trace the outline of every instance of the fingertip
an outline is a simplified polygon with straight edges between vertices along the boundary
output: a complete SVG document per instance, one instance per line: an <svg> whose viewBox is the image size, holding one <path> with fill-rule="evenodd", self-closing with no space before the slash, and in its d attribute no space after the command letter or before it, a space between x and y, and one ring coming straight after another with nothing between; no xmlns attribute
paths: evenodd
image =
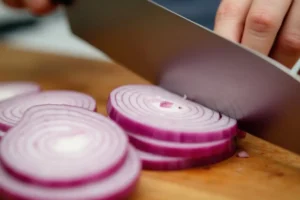
<svg viewBox="0 0 300 200"><path fill-rule="evenodd" d="M51 1L47 0L26 0L27 7L28 7L31 13L38 16L41 15L47 14L54 10L57 6L57 5L51 3Z"/></svg>

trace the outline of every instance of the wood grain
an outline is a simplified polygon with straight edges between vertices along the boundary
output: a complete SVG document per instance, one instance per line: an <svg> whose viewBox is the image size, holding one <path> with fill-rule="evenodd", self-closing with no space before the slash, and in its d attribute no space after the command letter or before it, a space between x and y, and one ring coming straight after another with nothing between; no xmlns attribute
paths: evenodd
<svg viewBox="0 0 300 200"><path fill-rule="evenodd" d="M143 171L139 185L130 200L179 200L183 199L190 200L238 200L242 199L247 200L259 199L268 200L300 200L300 157L248 134L245 140L239 142L239 148L246 150L250 154L250 158L239 158L234 156L227 160L216 165L193 169L174 172L165 172ZM13 49L0 45L0 81L15 80L31 80L39 82L44 89L69 89L84 92L93 96L97 99L99 112L106 114L105 109L107 99L110 91L116 87L126 84L143 83L149 84L146 81L122 67L115 64L107 63L96 61L32 52L25 52Z"/></svg>

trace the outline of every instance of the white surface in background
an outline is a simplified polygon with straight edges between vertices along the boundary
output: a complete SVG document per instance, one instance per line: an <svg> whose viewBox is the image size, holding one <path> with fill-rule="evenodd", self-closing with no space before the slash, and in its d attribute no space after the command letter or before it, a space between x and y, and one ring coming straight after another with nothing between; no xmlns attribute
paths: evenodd
<svg viewBox="0 0 300 200"><path fill-rule="evenodd" d="M63 11L59 10L51 16L42 19L43 21L36 26L10 33L9 35L5 37L3 42L13 46L35 50L39 51L50 52L74 56L87 58L98 59L102 60L109 61L109 58L104 54L90 45L73 35L70 31L66 18L63 14L62 15ZM0 2L0 23L8 19L18 19L32 16L25 12L9 9L5 7Z"/></svg>

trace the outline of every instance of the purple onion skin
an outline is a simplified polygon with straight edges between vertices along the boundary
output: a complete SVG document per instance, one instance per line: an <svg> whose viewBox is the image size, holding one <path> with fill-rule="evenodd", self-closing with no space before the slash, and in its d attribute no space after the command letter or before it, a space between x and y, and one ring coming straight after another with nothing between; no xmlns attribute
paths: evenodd
<svg viewBox="0 0 300 200"><path fill-rule="evenodd" d="M10 130L9 129L13 128L12 127L5 124L0 123L0 131L6 132Z"/></svg>
<svg viewBox="0 0 300 200"><path fill-rule="evenodd" d="M188 169L205 167L211 165L219 163L226 160L230 158L235 154L236 149L235 147L231 149L231 150L218 155L210 156L212 157L195 158L191 158L185 159L178 161L156 161L146 160L141 158L143 167L144 170L157 171L169 171L184 170Z"/></svg>
<svg viewBox="0 0 300 200"><path fill-rule="evenodd" d="M10 125L0 123L0 131L7 132L12 128L14 127L12 126L8 126ZM94 110L91 111L96 112L98 111L97 104ZM75 106L69 105L72 107L77 107ZM42 104L37 104L40 105L44 105ZM1 138L0 136L0 140L1 142ZM33 105L32 107L34 107ZM30 109L29 107L28 109Z"/></svg>
<svg viewBox="0 0 300 200"><path fill-rule="evenodd" d="M80 199L83 200L124 200L128 199L129 196L133 194L139 182L139 179L138 179L128 188L127 188L124 190L114 194L114 195L108 198L102 198L84 199ZM35 198L26 198L16 195L18 194L13 194L4 190L0 188L0 199L3 200L42 200L37 197ZM50 200L50 197L49 199L46 200Z"/></svg>
<svg viewBox="0 0 300 200"><path fill-rule="evenodd" d="M109 195L110 196L105 198L101 197L85 198L75 199L78 200L123 200L128 199L128 197L132 195L135 191L135 190L139 183L141 174L141 162L138 158L140 165L139 169L140 169L136 177L130 181L129 185L121 190L113 194ZM0 199L7 200L41 200L38 196L34 197L25 197L19 194L17 194L11 191L4 190L4 189L0 187ZM56 200L55 198L47 197L46 196L43 200ZM137 158L139 157L138 156L135 151L135 150L136 149L131 146L130 151L133 151L135 155L136 153ZM72 188L58 188L56 189L63 190L74 189ZM1 164L0 165L0 169L1 167L3 171L3 168ZM48 188L46 187L40 186L42 187L40 188ZM16 179L12 176L11 177L12 179ZM67 197L66 199L62 199L65 200L69 200ZM88 184L92 184L94 183L90 183ZM58 200L62 200L61 198ZM74 200L74 198L71 199Z"/></svg>
<svg viewBox="0 0 300 200"><path fill-rule="evenodd" d="M228 140L221 144L217 145L213 147L209 147L198 149L200 148L192 148L183 150L178 148L175 147L177 146L169 147L159 146L151 144L133 137L129 136L130 143L136 147L136 148L141 150L145 152L151 153L164 156L175 157L185 157L190 158L206 156L210 156L221 153L225 151L227 151L232 148L232 144L233 142L232 140Z"/></svg>
<svg viewBox="0 0 300 200"><path fill-rule="evenodd" d="M225 130L221 131L213 131L200 134L194 133L179 132L174 135L174 131L162 130L136 122L131 122L133 121L120 113L112 106L110 101L111 97L109 97L107 105L107 112L110 118L121 126L124 130L135 134L139 134L148 137L154 138L160 140L177 142L186 143L190 143L209 142L214 141L231 138L236 136L237 132L237 124Z"/></svg>
<svg viewBox="0 0 300 200"><path fill-rule="evenodd" d="M21 181L26 183L43 187L58 188L67 188L79 186L83 184L95 182L110 176L112 174L116 171L123 165L126 160L128 153L125 153L121 160L119 160L117 164L105 171L104 172L102 171L97 175L85 177L84 179L80 179L66 182L47 182L49 181L44 182L40 181L38 182L34 181L28 177L25 176L17 172L3 163L3 161L0 161L2 168L10 174Z"/></svg>

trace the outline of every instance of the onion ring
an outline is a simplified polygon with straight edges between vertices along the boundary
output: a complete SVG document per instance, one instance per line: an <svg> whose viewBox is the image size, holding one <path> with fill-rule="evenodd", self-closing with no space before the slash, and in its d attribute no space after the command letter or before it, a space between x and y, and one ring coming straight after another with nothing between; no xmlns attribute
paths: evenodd
<svg viewBox="0 0 300 200"><path fill-rule="evenodd" d="M226 151L232 148L232 143L233 143L232 139L225 139L217 141L200 143L183 143L171 142L153 139L139 135L133 134L127 132L131 144L135 146L136 148L146 152L164 156L175 157L204 157L212 156L219 153Z"/></svg>
<svg viewBox="0 0 300 200"><path fill-rule="evenodd" d="M83 185L77 187L67 188L51 188L34 185L22 182L9 174L0 166L0 184L1 192L0 196L5 199L16 200L22 199L31 200L41 200L39 199L48 200L110 200L123 199L127 198L132 192L138 182L140 176L141 164L140 160L135 150L130 146L128 156L124 164L118 171L109 177L103 180Z"/></svg>
<svg viewBox="0 0 300 200"><path fill-rule="evenodd" d="M145 136L161 140L188 143L208 142L231 138L237 135L237 121L233 119L186 99L165 90L157 86L147 85L128 85L115 88L110 94L107 106L107 112L110 118L116 122L127 131L136 134L141 134Z"/></svg>
<svg viewBox="0 0 300 200"><path fill-rule="evenodd" d="M51 187L70 187L105 178L115 172L125 162L129 144L127 136L123 130L116 124L103 115L82 108L63 105L40 105L28 109L25 113L19 124L10 130L6 136L2 139L0 147L0 159L3 166L8 172L23 181L33 184Z"/></svg>
<svg viewBox="0 0 300 200"><path fill-rule="evenodd" d="M24 112L29 108L38 105L53 104L74 106L84 108L88 110L96 110L96 103L95 99L90 96L83 93L73 91L57 90L52 91L45 91L37 93L19 96L6 101L0 103L0 130L5 131L9 130L12 127L16 125L23 116Z"/></svg>
<svg viewBox="0 0 300 200"><path fill-rule="evenodd" d="M24 81L13 81L11 82L0 82L0 101L4 101L17 96L32 93L38 92L41 90L40 85L34 82Z"/></svg>
<svg viewBox="0 0 300 200"><path fill-rule="evenodd" d="M216 155L212 156L197 158L193 158L173 157L163 156L155 154L148 153L140 150L137 150L138 153L142 162L143 169L148 170L166 171L177 170L181 170L188 169L196 167L202 167L218 163L227 159L228 159L234 155L235 151L235 147L233 148Z"/></svg>

